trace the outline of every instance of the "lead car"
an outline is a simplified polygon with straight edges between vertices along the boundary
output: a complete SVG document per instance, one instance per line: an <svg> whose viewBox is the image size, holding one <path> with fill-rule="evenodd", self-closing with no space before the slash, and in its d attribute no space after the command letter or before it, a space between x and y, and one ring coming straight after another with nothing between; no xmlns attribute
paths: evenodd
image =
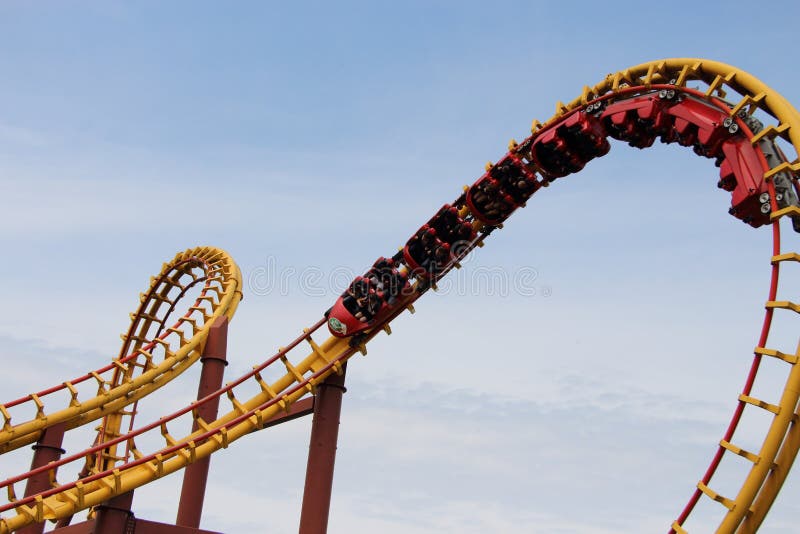
<svg viewBox="0 0 800 534"><path fill-rule="evenodd" d="M349 337L363 332L386 319L392 311L396 309L401 297L408 294L411 287L406 269L395 257L389 258L380 257L364 275L355 278L330 309L325 314L330 332L336 337Z"/></svg>

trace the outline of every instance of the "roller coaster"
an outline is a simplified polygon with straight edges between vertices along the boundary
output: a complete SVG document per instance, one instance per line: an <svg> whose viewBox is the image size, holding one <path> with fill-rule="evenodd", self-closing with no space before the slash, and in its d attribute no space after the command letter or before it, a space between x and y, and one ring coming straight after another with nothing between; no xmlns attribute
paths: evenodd
<svg viewBox="0 0 800 534"><path fill-rule="evenodd" d="M800 446L797 403L800 398L800 347L787 348L769 344L778 337L773 322L776 313L800 314L800 304L780 292L781 267L800 261L800 253L782 248L781 226L790 237L800 230L797 176L800 170L800 116L790 103L755 77L732 66L706 59L680 58L648 62L609 75L568 103L557 102L555 115L544 123L533 121L531 135L520 142L510 141L507 151L476 180L417 230L401 250L377 261L392 259L388 274L401 282L388 289L378 267L368 268L324 315L246 374L199 396L198 400L149 424L135 426L136 404L219 347L218 331L232 319L242 296L242 274L228 253L212 247L189 248L164 264L141 297L117 356L107 365L35 393L1 404L0 455L32 444L57 452L33 463L32 468L0 482L7 501L0 504L0 534L28 529L50 520L67 533L70 518L81 511L96 510L119 496L197 463L252 432L266 427L320 394L322 386L343 375L350 356L366 352L369 341L383 332L390 334L392 320L406 311L414 313L414 304L494 232L502 229L514 212L559 179L580 171L590 160L608 154L612 139L643 150L658 141L684 146L718 166L717 186L731 197L730 215L754 228L771 227L772 251L763 322L757 337L752 362L727 427L687 503L667 527L670 533L687 533L687 521L701 498L719 503L718 533L755 532L764 520L789 473ZM753 396L753 386L763 360L772 358L785 367L785 385L768 400ZM747 450L736 443L744 413L755 410L770 416L770 422L759 450ZM61 433L98 421L96 439L84 450L64 456L52 440L54 428ZM722 495L713 488L723 459L733 457L749 466L736 494ZM79 473L72 481L58 478L68 468ZM217 416L219 402L228 408Z"/></svg>

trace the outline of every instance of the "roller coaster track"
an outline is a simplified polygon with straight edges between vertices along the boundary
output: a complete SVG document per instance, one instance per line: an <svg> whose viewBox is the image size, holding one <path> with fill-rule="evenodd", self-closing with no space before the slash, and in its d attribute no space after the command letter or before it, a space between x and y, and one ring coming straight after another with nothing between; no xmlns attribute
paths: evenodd
<svg viewBox="0 0 800 534"><path fill-rule="evenodd" d="M124 408L156 390L176 377L198 359L210 328L216 318L224 315L232 318L241 297L241 275L235 263L224 251L210 247L202 247L188 250L175 256L172 261L164 264L159 275L151 278L149 289L140 295L140 304L136 312L131 314L131 324L124 338L120 356L108 365L52 387L0 405L3 423L0 433L0 454L34 442L41 436L43 430L58 423L65 423L68 430L108 416L119 415ZM186 312L172 324L167 323L179 302L193 287L198 287L200 294ZM106 436L116 434L120 428L104 424ZM32 416L16 423L15 414ZM88 393L87 398L81 398L82 393Z"/></svg>
<svg viewBox="0 0 800 534"><path fill-rule="evenodd" d="M0 534L13 531L31 523L66 517L179 470L193 462L228 447L304 397L315 394L317 386L332 373L342 373L342 365L357 351L366 354L368 342L381 332L391 333L389 322L405 311L414 312L413 303L477 247L502 223L491 227L474 220L478 236L458 251L455 259L429 282L414 280L414 291L404 295L390 317L357 339L327 336L323 317L250 371L219 390L157 421L126 432L121 430L122 409L167 382L197 358L209 325L220 315L232 316L240 297L241 279L238 268L222 251L206 248L190 250L178 255L153 282L136 314L119 359L103 369L0 407L5 422L0 437L0 453L34 441L48 425L63 421L71 428L105 416L98 440L92 447L42 467L0 482L9 502L0 506ZM609 104L642 95L686 95L724 113L731 132L759 148L767 142L777 150L759 150L760 173L769 188L769 205L764 209L772 235L771 275L763 322L751 366L729 424L686 507L671 524L671 533L687 533L687 522L699 499L706 498L718 503L721 517L717 533L753 532L758 529L783 484L800 447L797 405L800 398L800 348L790 352L770 345L775 313L800 314L800 304L778 296L780 267L800 260L800 254L781 249L781 223L800 218L799 207L778 205L775 182L788 176L796 189L795 177L800 170L800 114L780 95L754 77L729 65L702 59L668 59L638 65L610 75L572 101L557 104L555 115L543 124L534 121L532 135L520 143L511 141L507 155L521 158L528 169L540 176L542 188L552 182L529 155L536 141L577 113L591 113ZM153 324L165 321L143 303L167 299L164 284L172 285L173 274L189 264L205 265L205 286L194 307L174 325L149 337ZM786 366L787 376L782 392L775 392L776 399L757 399L751 394L759 367L766 357ZM772 419L759 450L753 452L736 445L738 425L747 410L761 411ZM735 495L723 496L714 490L714 478L723 459L730 456L750 466ZM50 472L51 489L19 499L15 488L35 475ZM200 405L226 398L230 409L215 421L204 421L198 414ZM84 471L78 480L58 482L55 469L68 464L84 465ZM9 411L26 404L36 412L31 419L14 425ZM82 402L77 395L77 385L95 380L96 395ZM45 400L57 392L66 392L66 407L51 410ZM198 428L184 437L174 437L169 428ZM157 363L152 349L163 347L164 359ZM143 451L136 445L147 440L158 444ZM756 128L753 118L757 116L767 122ZM131 456L112 454L122 446ZM172 334L176 349L165 340ZM794 153L791 159L783 155L791 149Z"/></svg>

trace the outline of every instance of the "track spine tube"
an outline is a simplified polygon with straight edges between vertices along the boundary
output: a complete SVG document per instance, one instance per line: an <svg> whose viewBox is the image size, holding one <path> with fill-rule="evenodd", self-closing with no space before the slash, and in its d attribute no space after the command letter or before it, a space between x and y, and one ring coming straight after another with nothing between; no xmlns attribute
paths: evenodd
<svg viewBox="0 0 800 534"><path fill-rule="evenodd" d="M76 511L98 506L98 519L84 524L109 522L108 530L68 530L72 532L132 532L148 522L137 525L130 510L133 489L186 467L176 526L162 526L177 530L196 530L186 525L199 525L211 454L249 433L314 411L299 534L325 534L328 522L346 362L357 350L366 355L366 344L379 332L390 334L389 323L430 289L469 252L505 221L482 228L480 215L464 192L457 202L480 234L447 268L415 282L413 294L404 296L396 311L352 341L336 335L319 344L310 337L327 322L323 319L247 374L221 387L228 322L241 298L241 271L223 251L201 246L179 254L152 279L150 292L143 294L118 359L112 365L0 406L0 454L40 440L40 448L55 459L36 459L30 471L0 482L11 502L0 505L0 513L17 512L0 518L0 534L16 531L42 533L34 521L61 519L58 525L67 524ZM717 534L755 533L768 512L800 448L800 427L797 408L800 397L800 346L792 353L782 353L781 340L769 338L775 308L800 313L800 302L777 300L781 261L800 262L800 253L782 252L779 219L788 215L795 229L800 230L800 205L796 198L779 206L774 179L780 178L782 196L789 178L799 193L800 159L785 156L777 140L787 141L800 155L800 113L782 97L753 76L720 62L690 58L675 58L646 63L612 74L571 102L557 104L555 116L543 124L535 120L530 137L519 144L513 141L506 157L524 157L528 170L542 174L542 188L558 177L579 172L589 160L601 156L599 143L557 153L567 162L539 162L535 143L552 142L553 135L588 116L603 118L603 108L630 98L667 91L703 103L717 110L681 126L667 122L667 131L648 123L642 135L659 134L662 142L693 146L698 156L719 157L719 126L738 125L738 143L756 146L763 173L759 176L756 162L748 165L743 179L767 185L771 205L761 204L760 216L736 217L755 227L772 223L773 248L770 289L759 341L735 410L708 468L669 533L687 534L684 524L701 498L705 496L727 508ZM204 363L197 402L134 431L132 424L136 401L169 381L199 358ZM60 446L47 448L43 431L60 422L71 429L104 416L100 438L89 449L60 459ZM792 365L778 405L751 396L763 356L778 358ZM758 407L775 415L759 450L747 451L734 444L743 414ZM753 463L737 494L725 497L710 488L723 459L734 453ZM91 454L103 461L90 465L74 482L58 483L53 475L61 465L78 463ZM194 306L171 327L166 327L176 304L191 286L206 282ZM194 418L193 433L181 439L172 438L166 424L190 414ZM145 433L154 436L159 429L166 445L155 452L137 450L133 439ZM36 409L36 417L13 424L10 409L23 404ZM262 389L248 400L236 398L233 389L248 380ZM613 138L643 149L648 137L628 137L620 131ZM266 383L260 373L274 363L281 375L273 384ZM306 341L313 351L302 360L286 353ZM42 397L64 390L70 395L67 407ZM232 404L232 410L217 419L220 400L225 393ZM13 484L28 480L24 498L15 497ZM222 344L213 335L222 318L226 324ZM121 431L121 416L131 416L128 434ZM696 81L707 85L706 91L686 85ZM164 361L153 359L153 349L164 352ZM185 287L179 278L186 273L193 278ZM182 290L174 301L168 297L174 287ZM154 336L149 333L154 321L162 324ZM756 112L768 116L763 128ZM206 279L195 276L193 269L202 269ZM91 394L92 379L97 382L97 394ZM169 303L165 314L157 313L164 303ZM125 444L124 458L115 454ZM719 171L728 184L728 171ZM488 164L487 174L499 164ZM204 389L207 367L210 378Z"/></svg>

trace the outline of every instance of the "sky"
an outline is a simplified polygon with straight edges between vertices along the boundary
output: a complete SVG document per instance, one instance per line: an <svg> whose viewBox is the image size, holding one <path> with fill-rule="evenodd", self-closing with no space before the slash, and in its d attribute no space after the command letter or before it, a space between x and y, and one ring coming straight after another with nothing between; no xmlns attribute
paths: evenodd
<svg viewBox="0 0 800 534"><path fill-rule="evenodd" d="M527 137L532 119L549 119L558 101L569 101L613 71L664 57L699 57L730 63L756 76L795 103L800 102L800 75L794 70L798 3L778 0L765 10L737 1L717 5L677 0L666 4L565 2L207 2L0 2L0 238L4 305L0 307L0 356L4 377L0 398L9 400L100 367L114 357L138 296L164 262L183 249L208 244L227 250L242 268L246 291L230 329L228 380L241 375L316 320L331 305L345 280L396 249L443 204L453 200L505 151L509 139ZM424 534L446 532L616 533L666 532L694 490L727 426L757 342L768 288L770 231L750 228L727 214L730 197L715 187L719 172L711 162L673 144L638 150L613 141L611 153L537 195L441 286L393 323L393 336L379 335L349 366L342 414L329 533ZM304 418L245 438L214 456L202 528L228 533L297 532L311 420ZM181 479L174 475L136 492L133 511L143 519L173 522ZM141 424L190 402L196 390L195 369L142 404ZM800 482L793 473L760 531L793 533ZM755 391L773 403L780 395L785 368L767 362ZM689 532L711 532L721 517L721 506L702 500ZM713 485L723 495L735 494L745 465L725 462ZM773 347L795 352L796 317L779 315ZM756 416L743 422L740 444L757 450L766 423ZM29 456L0 457L0 479L18 473ZM89 445L91 429L67 438L71 453ZM786 298L790 301L799 273L788 269Z"/></svg>

